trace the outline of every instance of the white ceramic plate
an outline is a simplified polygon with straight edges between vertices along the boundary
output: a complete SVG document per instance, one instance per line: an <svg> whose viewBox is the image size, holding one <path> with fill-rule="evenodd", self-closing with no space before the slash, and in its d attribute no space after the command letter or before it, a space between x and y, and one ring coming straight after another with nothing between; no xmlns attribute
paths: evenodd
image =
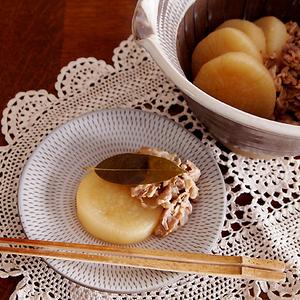
<svg viewBox="0 0 300 300"><path fill-rule="evenodd" d="M100 161L115 154L125 152L132 152L143 146L154 147L177 153L182 159L188 159L194 162L201 170L202 174L199 182L200 192L200 201L193 206L193 212L188 224L173 234L163 239L152 237L136 245L145 248L170 249L194 252L209 252L219 235L223 223L225 211L224 188L223 178L213 157L199 140L186 130L172 121L154 114L132 109L113 109L94 112L77 118L58 128L46 138L37 148L28 161L22 175L19 188L19 208L22 225L28 238L35 239L74 242L90 244L106 244L89 235L81 226L76 215L75 196L78 185L85 172L83 167L96 165ZM48 264L64 276L80 284L91 288L113 292L134 293L159 288L178 280L183 274L125 267L47 259Z"/></svg>

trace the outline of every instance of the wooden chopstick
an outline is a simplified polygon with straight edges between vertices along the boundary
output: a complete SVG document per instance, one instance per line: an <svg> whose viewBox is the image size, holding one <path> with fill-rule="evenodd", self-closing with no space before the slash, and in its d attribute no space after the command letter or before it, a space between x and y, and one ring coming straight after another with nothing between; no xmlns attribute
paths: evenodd
<svg viewBox="0 0 300 300"><path fill-rule="evenodd" d="M6 238L0 238L0 244L6 244L23 246L46 247L49 249L64 250L70 250L86 252L107 253L114 253L122 255L146 258L154 258L187 262L208 263L210 264L241 265L249 267L259 268L277 271L284 271L285 265L283 262L276 260L260 259L241 256L224 256L199 253L190 253L184 252L153 249L134 248L113 246L84 244L64 242L49 241L24 239Z"/></svg>
<svg viewBox="0 0 300 300"><path fill-rule="evenodd" d="M0 238L0 245L30 246L39 248L17 248L9 246L0 246L0 253L6 253L59 259L90 262L152 269L160 270L209 275L251 279L273 281L281 281L285 279L284 267L284 263L276 260L259 259L240 256L220 256L216 255L162 250L109 246L93 245L63 242L46 241L22 239L6 238Z"/></svg>

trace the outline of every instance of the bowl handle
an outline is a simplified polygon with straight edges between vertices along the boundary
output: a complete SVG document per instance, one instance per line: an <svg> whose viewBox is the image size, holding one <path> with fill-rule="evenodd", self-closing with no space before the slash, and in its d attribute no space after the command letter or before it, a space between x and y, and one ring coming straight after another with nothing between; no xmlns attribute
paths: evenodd
<svg viewBox="0 0 300 300"><path fill-rule="evenodd" d="M138 40L146 39L153 35L155 35L158 15L158 9L160 0L139 0L136 6L133 17L132 22L132 32L135 39Z"/></svg>

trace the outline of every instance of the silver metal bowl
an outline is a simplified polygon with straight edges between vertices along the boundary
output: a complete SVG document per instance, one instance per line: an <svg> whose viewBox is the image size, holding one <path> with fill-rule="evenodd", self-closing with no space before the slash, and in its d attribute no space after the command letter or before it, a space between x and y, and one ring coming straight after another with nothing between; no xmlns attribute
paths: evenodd
<svg viewBox="0 0 300 300"><path fill-rule="evenodd" d="M194 113L205 125L216 138L233 151L247 156L267 158L282 156L294 156L300 154L300 126L280 123L255 116L232 107L210 96L189 81L189 58L193 49L199 40L209 32L213 30L226 19L237 18L243 18L253 20L265 15L274 15L285 21L290 20L299 21L300 1L278 1L242 0L238 1L220 0L199 0L195 2L195 0L139 0L133 18L132 28L134 36L138 43L148 51L164 72L182 91L187 97L188 104Z"/></svg>

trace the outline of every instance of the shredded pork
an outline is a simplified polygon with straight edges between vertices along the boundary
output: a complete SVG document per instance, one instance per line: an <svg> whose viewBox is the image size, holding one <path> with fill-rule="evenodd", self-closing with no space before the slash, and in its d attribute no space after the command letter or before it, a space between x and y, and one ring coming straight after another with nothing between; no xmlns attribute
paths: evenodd
<svg viewBox="0 0 300 300"><path fill-rule="evenodd" d="M281 56L277 58L273 55L265 59L264 64L269 70L274 80L277 94L276 104L274 114L274 119L278 121L296 125L300 125L300 29L297 23L293 22L288 22L286 25L287 31L289 36L287 41L282 50Z"/></svg>
<svg viewBox="0 0 300 300"><path fill-rule="evenodd" d="M131 188L131 196L137 198L144 207L148 207L155 208L159 206L163 207L163 211L161 215L160 220L154 231L154 235L163 237L168 235L187 223L190 215L192 212L192 202L196 201L198 197L198 188L196 184L200 176L200 171L193 163L189 161L182 163L180 158L178 158L176 154L172 154L161 150L144 147L137 153L153 155L165 158L175 162L178 166L187 171L187 172L164 182L156 184L142 184Z"/></svg>

